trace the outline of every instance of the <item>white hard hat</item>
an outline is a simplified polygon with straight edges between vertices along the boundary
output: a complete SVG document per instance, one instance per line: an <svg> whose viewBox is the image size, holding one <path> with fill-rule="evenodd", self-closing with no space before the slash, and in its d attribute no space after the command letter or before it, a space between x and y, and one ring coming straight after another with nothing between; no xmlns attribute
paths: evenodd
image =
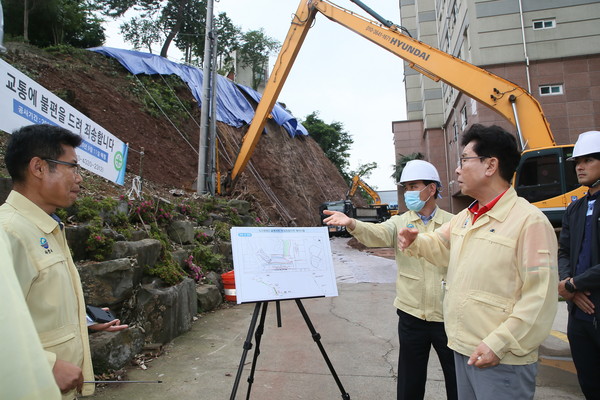
<svg viewBox="0 0 600 400"><path fill-rule="evenodd" d="M572 157L568 158L568 161L571 161L578 157L596 153L600 153L600 131L588 131L580 134L576 143L574 147Z"/></svg>
<svg viewBox="0 0 600 400"><path fill-rule="evenodd" d="M403 170L399 181L401 184L406 182L413 181L423 180L424 181L435 181L441 187L441 183L438 172L434 166L430 163L426 161L422 160L410 160L406 165Z"/></svg>

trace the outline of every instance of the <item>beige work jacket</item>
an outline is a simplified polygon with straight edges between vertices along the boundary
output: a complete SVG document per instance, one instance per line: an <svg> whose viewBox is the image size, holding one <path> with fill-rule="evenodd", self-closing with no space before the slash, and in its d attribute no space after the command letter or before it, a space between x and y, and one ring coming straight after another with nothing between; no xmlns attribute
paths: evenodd
<svg viewBox="0 0 600 400"><path fill-rule="evenodd" d="M69 250L64 231L54 219L28 199L16 191L12 191L4 204L0 208L0 224L7 234L12 249L16 274L51 369L57 359L64 360L81 367L85 381L94 381L87 329L84 298L79 276ZM85 384L82 395L91 395L94 390L94 384ZM74 392L62 396L66 399L74 399Z"/></svg>
<svg viewBox="0 0 600 400"><path fill-rule="evenodd" d="M56 382L48 364L44 362L45 356L15 273L12 262L12 252L4 231L0 228L0 294L0 353L2 357L0 364L0 399L39 400L59 400L61 396Z"/></svg>
<svg viewBox="0 0 600 400"><path fill-rule="evenodd" d="M408 256L397 248L397 232L400 227L415 227L421 232L431 232L451 219L453 215L437 207L433 217L426 225L415 211L407 211L401 215L397 215L382 223L376 224L356 221L356 226L354 230L349 231L355 238L368 247L390 247L395 249L395 257L397 266L396 295L394 302L395 307L417 318L428 321L437 322L443 322L442 303L442 284L446 274L446 265L438 266L432 264L422 258L418 259Z"/></svg>
<svg viewBox="0 0 600 400"><path fill-rule="evenodd" d="M557 307L557 240L553 228L542 212L522 198L517 197L515 190L511 187L492 209L472 223L472 214L465 209L433 233L419 234L416 241L406 250L407 254L423 256L432 262L441 265L448 262L447 282L444 303L445 326L449 342L449 347L461 354L469 357L482 340L505 364L522 365L537 362L539 346L548 335L552 326Z"/></svg>

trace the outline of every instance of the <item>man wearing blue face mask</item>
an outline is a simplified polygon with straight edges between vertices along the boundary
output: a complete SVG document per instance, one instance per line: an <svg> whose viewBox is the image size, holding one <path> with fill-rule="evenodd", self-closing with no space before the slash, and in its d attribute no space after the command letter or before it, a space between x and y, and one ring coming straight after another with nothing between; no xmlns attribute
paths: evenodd
<svg viewBox="0 0 600 400"><path fill-rule="evenodd" d="M325 214L330 215L323 221L329 225L342 225L359 241L369 247L395 247L395 257L398 268L396 284L396 297L394 302L399 318L398 328L400 348L398 368L397 399L424 399L429 355L432 345L437 352L444 374L448 399L457 399L456 381L453 352L447 347L447 339L444 328L442 309L442 287L445 281L446 266L436 266L424 260L406 256L397 246L397 233L400 228L416 228L421 232L431 232L451 219L453 215L439 208L436 203L441 185L439 175L436 169L431 163L421 160L412 160L407 163L402 172L399 182L404 191L405 203L409 211L392 217L388 220L379 224L357 221L340 212L325 210Z"/></svg>

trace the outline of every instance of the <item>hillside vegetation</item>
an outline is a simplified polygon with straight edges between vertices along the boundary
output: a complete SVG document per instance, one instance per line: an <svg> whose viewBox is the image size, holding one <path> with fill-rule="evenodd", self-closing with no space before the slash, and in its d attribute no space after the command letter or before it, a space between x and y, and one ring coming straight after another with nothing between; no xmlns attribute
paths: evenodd
<svg viewBox="0 0 600 400"><path fill-rule="evenodd" d="M82 196L119 198L130 191L132 178L142 176L144 196L154 196L171 202L180 197L193 198L194 182L197 174L199 123L200 110L185 84L173 76L133 76L114 60L92 52L61 46L44 50L19 43L5 43L9 51L2 58L91 118L130 146L125 186L121 187L86 172ZM270 121L251 159L251 163L227 197L250 201L252 210L264 224L279 226L319 226L318 206L322 201L343 199L348 187L340 174L311 137L290 137L281 127ZM217 122L219 142L219 168L223 177L231 169L247 127L236 128ZM2 142L6 141L7 135L2 133Z"/></svg>

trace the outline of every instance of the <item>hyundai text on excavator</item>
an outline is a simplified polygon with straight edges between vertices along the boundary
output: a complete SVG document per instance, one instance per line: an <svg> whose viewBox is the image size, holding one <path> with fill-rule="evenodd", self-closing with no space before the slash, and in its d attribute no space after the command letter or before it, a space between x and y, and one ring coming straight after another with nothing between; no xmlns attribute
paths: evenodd
<svg viewBox="0 0 600 400"><path fill-rule="evenodd" d="M252 122L243 140L242 146L229 177L230 184L233 184L248 162L259 140L267 119L278 97L305 38L318 13L354 32L406 61L411 68L435 81L442 81L485 105L502 116L514 126L523 155L515 176L513 183L519 195L527 199L542 210L555 225L559 225L565 208L570 202L584 194L584 188L579 185L572 168L566 168L565 162L572 152L573 145L557 145L538 101L526 90L500 77L417 40L403 33L402 28L383 18L358 0L351 0L378 21L374 21L342 8L326 0L301 0L279 54Z"/></svg>
<svg viewBox="0 0 600 400"><path fill-rule="evenodd" d="M322 203L319 208L319 212L321 221L327 216L323 212L324 210L339 211L351 217L362 221L378 223L386 220L390 218L391 214L388 208L388 204L382 203L379 194L364 181L359 175L355 175L352 179L352 183L346 195L346 200L330 201ZM352 199L356 193L360 186L371 198L373 202L366 207L358 207L353 204ZM328 228L330 236L347 234L344 226L338 226L328 225Z"/></svg>

